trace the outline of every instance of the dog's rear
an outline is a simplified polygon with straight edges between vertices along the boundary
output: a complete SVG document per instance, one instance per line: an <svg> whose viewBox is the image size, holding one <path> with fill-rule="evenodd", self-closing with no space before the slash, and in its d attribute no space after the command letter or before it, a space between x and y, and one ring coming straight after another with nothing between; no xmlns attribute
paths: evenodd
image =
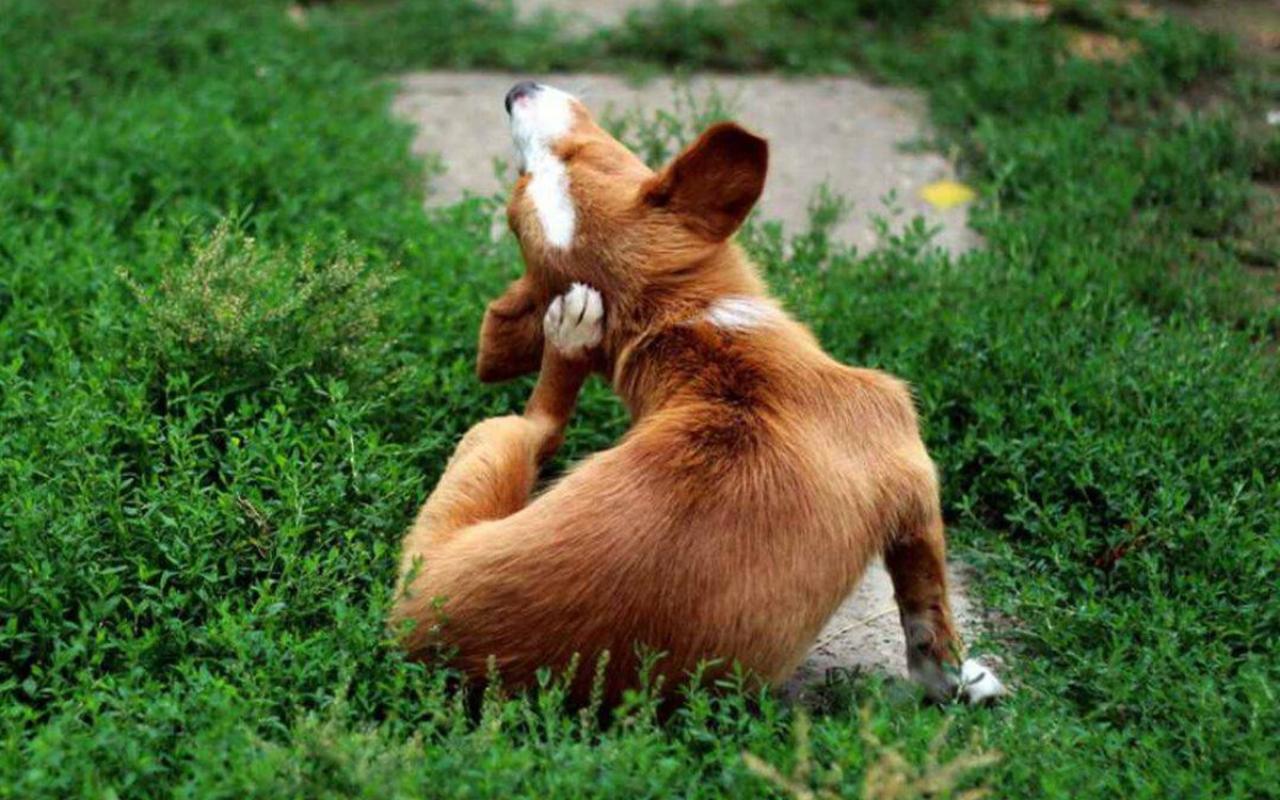
<svg viewBox="0 0 1280 800"><path fill-rule="evenodd" d="M823 624L856 583L870 559L883 553L902 611L911 671L936 698L963 692L976 700L1000 691L994 677L961 658L946 598L943 534L934 469L920 440L910 395L901 382L881 373L844 367L825 355L809 333L768 299L752 267L729 239L760 194L767 160L765 143L734 125L717 125L661 173L654 174L596 125L578 102L557 91L521 83L507 99L524 170L508 211L525 255L527 274L490 308L481 345L481 373L506 377L540 358L540 378L524 415L483 421L466 435L404 544L404 581L393 619L415 623L403 640L411 652L448 645L467 674L484 676L491 658L506 683L528 684L539 667L564 667L578 656L587 666L609 651L609 695L636 679L638 647L664 654L656 668L675 685L702 662L737 663L766 681L780 681L796 667ZM591 457L530 503L539 463L558 445L581 383L592 369L605 372L632 413L634 426L616 447ZM545 319L539 342L529 341L530 315Z"/></svg>

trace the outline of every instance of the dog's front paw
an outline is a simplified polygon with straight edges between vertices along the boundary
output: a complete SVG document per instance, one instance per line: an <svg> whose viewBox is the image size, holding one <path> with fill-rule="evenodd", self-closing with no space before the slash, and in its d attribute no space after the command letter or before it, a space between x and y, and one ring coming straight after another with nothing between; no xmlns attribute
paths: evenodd
<svg viewBox="0 0 1280 800"><path fill-rule="evenodd" d="M584 356L587 350L598 345L603 337L603 301L599 292L581 283L574 283L566 293L555 298L548 308L543 320L543 329L546 342L564 357L576 359Z"/></svg>

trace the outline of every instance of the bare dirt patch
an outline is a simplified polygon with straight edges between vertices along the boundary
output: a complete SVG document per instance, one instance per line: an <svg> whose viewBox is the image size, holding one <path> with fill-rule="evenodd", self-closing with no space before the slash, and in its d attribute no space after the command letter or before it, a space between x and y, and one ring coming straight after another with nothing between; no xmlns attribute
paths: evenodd
<svg viewBox="0 0 1280 800"><path fill-rule="evenodd" d="M634 9L655 5L651 0L518 0L515 4L518 12L523 16L531 16L543 11L551 11L564 16L571 24L583 29L616 25L624 20L628 13Z"/></svg>
<svg viewBox="0 0 1280 800"><path fill-rule="evenodd" d="M789 695L802 698L832 670L882 671L899 677L906 676L905 644L890 577L880 562L875 562L869 569L856 590L840 607L821 632L807 658L785 687ZM954 561L948 568L952 610L959 633L965 642L994 622L968 594L968 585L976 576L972 568Z"/></svg>

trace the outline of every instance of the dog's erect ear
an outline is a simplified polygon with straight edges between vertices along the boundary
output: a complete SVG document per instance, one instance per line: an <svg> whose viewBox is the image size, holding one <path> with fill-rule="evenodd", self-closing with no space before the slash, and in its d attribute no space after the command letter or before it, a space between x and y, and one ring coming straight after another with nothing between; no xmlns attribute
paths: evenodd
<svg viewBox="0 0 1280 800"><path fill-rule="evenodd" d="M766 141L734 123L720 123L711 127L653 179L645 189L644 199L653 206L667 209L679 215L687 226L714 241L725 240L736 231L758 199L763 189L768 161L768 146Z"/></svg>

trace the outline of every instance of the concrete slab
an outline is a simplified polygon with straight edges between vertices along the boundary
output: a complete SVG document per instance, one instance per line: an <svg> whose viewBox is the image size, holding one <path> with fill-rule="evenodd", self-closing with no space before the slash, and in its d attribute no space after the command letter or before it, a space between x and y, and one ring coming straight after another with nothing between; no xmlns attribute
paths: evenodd
<svg viewBox="0 0 1280 800"><path fill-rule="evenodd" d="M760 208L764 218L780 220L788 231L802 231L808 222L807 206L820 183L853 202L853 213L833 234L865 251L878 244L871 217L887 213L882 199L893 192L903 213L896 221L896 229L917 215L942 228L937 243L956 253L975 246L979 239L966 226L963 206L940 212L918 196L921 188L935 181L954 178L953 166L939 154L904 148L918 141L924 132L922 103L912 92L876 86L854 78L835 77L795 80L774 76L706 76L693 78L684 89L668 78L636 86L617 76L589 74L531 76L580 96L597 115L635 110L647 115L671 107L676 97L687 92L699 100L717 92L739 110L734 118L771 140L771 166ZM440 155L446 171L429 185L428 205L450 204L469 192L486 194L502 190L513 177L495 178L492 166L495 158L511 159L512 151L502 99L507 89L522 76L509 74L432 72L403 75L393 111L416 125L415 152Z"/></svg>
<svg viewBox="0 0 1280 800"><path fill-rule="evenodd" d="M783 689L789 696L803 699L809 690L821 683L829 670L860 670L868 672L884 672L904 679L907 673L904 635L901 628L891 580L882 563L877 560L867 571L858 587L833 615L817 639L807 658ZM986 625L982 611L969 597L967 587L973 572L963 564L951 563L948 568L953 616L961 637L966 642Z"/></svg>

